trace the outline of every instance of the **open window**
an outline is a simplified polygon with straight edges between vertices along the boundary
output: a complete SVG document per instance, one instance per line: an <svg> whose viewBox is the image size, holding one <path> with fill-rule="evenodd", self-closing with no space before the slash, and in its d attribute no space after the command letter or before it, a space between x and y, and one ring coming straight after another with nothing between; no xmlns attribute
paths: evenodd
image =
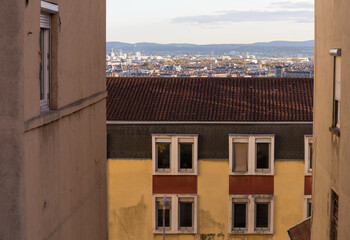
<svg viewBox="0 0 350 240"><path fill-rule="evenodd" d="M332 131L337 135L339 136L340 134L340 127L341 121L340 123L341 109L341 49L331 49L330 51L330 55L334 56L334 60L333 81L333 110L332 121L332 125L330 129Z"/></svg>
<svg viewBox="0 0 350 240"><path fill-rule="evenodd" d="M52 14L58 13L58 5L44 1L41 1L40 27L40 53L41 57L40 68L40 109L45 110L49 109L50 105L51 71L51 35L52 37L51 30L51 22Z"/></svg>
<svg viewBox="0 0 350 240"><path fill-rule="evenodd" d="M274 165L273 167L274 157L274 135L240 135L231 134L229 137L229 163L230 175L273 175L274 171Z"/></svg>

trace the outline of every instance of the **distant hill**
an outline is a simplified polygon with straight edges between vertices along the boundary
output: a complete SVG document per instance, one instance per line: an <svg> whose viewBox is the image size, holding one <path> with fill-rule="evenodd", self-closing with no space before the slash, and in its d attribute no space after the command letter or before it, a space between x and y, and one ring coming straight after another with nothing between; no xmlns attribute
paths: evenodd
<svg viewBox="0 0 350 240"><path fill-rule="evenodd" d="M215 44L201 45L181 43L163 44L142 42L133 44L121 42L106 42L106 50L108 54L113 49L122 49L123 52L134 52L138 51L147 54L194 54L198 53L203 54L209 54L213 53L217 54L224 53L228 53L233 51L240 52L248 52L251 54L263 55L268 54L279 54L286 55L300 54L313 55L314 41L310 40L311 41L282 41L260 42L249 44Z"/></svg>

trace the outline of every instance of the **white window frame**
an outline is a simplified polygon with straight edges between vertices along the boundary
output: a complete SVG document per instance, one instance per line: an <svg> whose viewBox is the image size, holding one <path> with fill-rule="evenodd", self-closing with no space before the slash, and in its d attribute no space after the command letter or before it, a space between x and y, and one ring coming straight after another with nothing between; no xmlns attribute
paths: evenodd
<svg viewBox="0 0 350 240"><path fill-rule="evenodd" d="M309 159L310 153L309 143L313 144L313 139L312 135L305 135L304 138L304 157L305 175L307 176L311 176L312 174L312 169L310 169L310 161L312 161L312 159ZM313 156L314 154L314 149L313 151Z"/></svg>
<svg viewBox="0 0 350 240"><path fill-rule="evenodd" d="M307 215L308 211L308 203L311 202L311 217L312 215L312 195L304 195L304 217L305 219L309 217Z"/></svg>
<svg viewBox="0 0 350 240"><path fill-rule="evenodd" d="M152 137L152 171L153 175L197 175L198 171L198 135L194 134L153 134ZM165 142L170 143L170 169L165 171L157 169L157 153L158 155L157 146L157 142ZM192 169L187 170L183 169L180 169L180 153L179 144L181 143L192 143Z"/></svg>
<svg viewBox="0 0 350 240"><path fill-rule="evenodd" d="M229 228L228 230L230 234L260 234L258 235L265 234L273 234L273 227L274 223L273 219L274 213L274 195L263 195L253 194L251 195L229 195ZM234 202L241 203L247 203L247 212L246 221L247 221L246 225L247 225L246 229L233 229L233 211L232 206ZM269 227L265 229L256 229L255 226L256 217L255 214L255 203L269 203Z"/></svg>
<svg viewBox="0 0 350 240"><path fill-rule="evenodd" d="M152 197L152 202L153 234L163 234L163 228L157 228L156 204L157 198L164 198L165 195L167 199L171 199L170 228L165 228L165 234L197 234L197 227L198 223L197 219L198 211L197 202L198 204L197 196L196 194L154 194ZM192 199L193 203L193 218L192 220L193 224L193 228L179 228L179 199Z"/></svg>
<svg viewBox="0 0 350 240"><path fill-rule="evenodd" d="M258 135L238 134L229 134L229 174L232 175L274 175L274 163L275 135L271 134ZM248 167L246 172L233 172L233 142L248 142ZM269 156L270 157L269 162L269 169L264 170L260 169L256 169L257 162L256 155L256 143L263 142L270 143Z"/></svg>
<svg viewBox="0 0 350 240"><path fill-rule="evenodd" d="M43 94L43 98L40 97L40 111L49 110L50 103L51 67L51 52L52 54L51 45L51 15L58 13L58 5L44 1L41 1L40 25L40 39L43 31L43 37L40 48L42 48L42 58L41 62L43 65L42 67L43 71L40 71L40 95Z"/></svg>

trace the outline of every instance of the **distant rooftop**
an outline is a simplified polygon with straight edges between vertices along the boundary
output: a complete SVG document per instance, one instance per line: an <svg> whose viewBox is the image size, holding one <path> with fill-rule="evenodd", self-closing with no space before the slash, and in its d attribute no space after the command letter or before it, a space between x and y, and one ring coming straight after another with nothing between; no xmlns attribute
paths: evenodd
<svg viewBox="0 0 350 240"><path fill-rule="evenodd" d="M312 121L313 111L313 79L309 78L178 78L136 77L119 77L117 78L107 78L107 88L108 92L107 105L107 120L112 121L243 121L276 121L280 122L287 121Z"/></svg>

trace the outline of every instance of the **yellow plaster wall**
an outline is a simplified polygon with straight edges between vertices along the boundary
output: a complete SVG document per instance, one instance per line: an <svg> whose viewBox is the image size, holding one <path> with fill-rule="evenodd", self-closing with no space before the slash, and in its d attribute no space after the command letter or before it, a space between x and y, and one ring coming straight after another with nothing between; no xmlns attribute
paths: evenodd
<svg viewBox="0 0 350 240"><path fill-rule="evenodd" d="M274 239L283 240L288 240L291 238L288 237L287 230L296 224L304 220L304 161L275 161L274 193Z"/></svg>
<svg viewBox="0 0 350 240"><path fill-rule="evenodd" d="M253 239L260 240L276 239L280 240L288 239L287 229L299 222L303 220L304 198L304 161L275 161L275 170L274 235L228 235L229 202L229 165L227 160L200 160L198 164L198 235L167 235L165 239L174 240L193 240L197 239L204 240L249 240ZM152 160L132 160L128 159L124 160L119 160L108 159L108 174L109 226L109 239L113 240L126 239L130 240L149 239L162 239L162 235L154 235L152 232Z"/></svg>
<svg viewBox="0 0 350 240"><path fill-rule="evenodd" d="M152 239L152 160L118 160L108 159L108 201L109 231L109 239L114 240L139 240L143 239L145 240Z"/></svg>

